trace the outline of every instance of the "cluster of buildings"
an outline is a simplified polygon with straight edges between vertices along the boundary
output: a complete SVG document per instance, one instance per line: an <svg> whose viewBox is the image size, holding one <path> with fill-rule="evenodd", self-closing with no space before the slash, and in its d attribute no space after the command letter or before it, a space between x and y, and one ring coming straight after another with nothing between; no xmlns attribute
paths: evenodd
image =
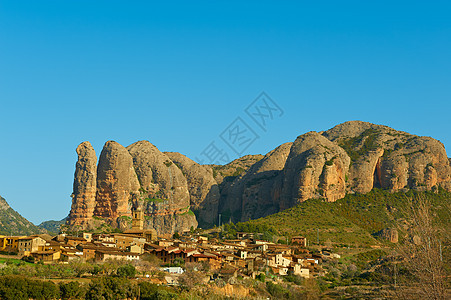
<svg viewBox="0 0 451 300"><path fill-rule="evenodd" d="M32 256L35 261L42 261L46 263L67 262L73 259L82 259L88 261L102 262L108 259L116 259L133 261L142 259L146 255L154 255L161 260L162 264L169 266L178 261L208 264L210 269L216 273L225 276L249 276L254 277L263 271L271 270L275 274L282 275L293 274L308 278L317 271L323 256L310 253L306 248L306 239L302 237L293 237L290 245L277 244L257 239L250 233L237 233L237 239L231 240L220 240L203 236L186 235L178 239L165 239L157 238L155 230L143 230L141 216L137 213L134 217L132 229L121 233L102 234L84 233L80 236L73 236L62 234L53 237L47 234L43 234L28 236L0 236L0 251L17 252L19 256Z"/></svg>

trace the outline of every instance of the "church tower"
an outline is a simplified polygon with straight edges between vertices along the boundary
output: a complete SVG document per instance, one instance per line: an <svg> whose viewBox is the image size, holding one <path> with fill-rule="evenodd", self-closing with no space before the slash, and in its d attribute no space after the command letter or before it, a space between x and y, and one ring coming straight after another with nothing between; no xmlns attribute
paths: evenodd
<svg viewBox="0 0 451 300"><path fill-rule="evenodd" d="M132 230L143 230L144 224L144 215L143 211L139 208L133 208L132 211Z"/></svg>

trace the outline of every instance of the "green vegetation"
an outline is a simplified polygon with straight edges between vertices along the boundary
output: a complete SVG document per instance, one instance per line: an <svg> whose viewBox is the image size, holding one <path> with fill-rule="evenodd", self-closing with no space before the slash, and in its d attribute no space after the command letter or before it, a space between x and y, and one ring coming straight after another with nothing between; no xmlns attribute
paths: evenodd
<svg viewBox="0 0 451 300"><path fill-rule="evenodd" d="M155 198L145 198L144 200L145 202L158 203L162 203L166 200L163 199Z"/></svg>
<svg viewBox="0 0 451 300"><path fill-rule="evenodd" d="M189 209L189 210L185 212L180 214L182 216L188 215L195 216L194 212Z"/></svg>
<svg viewBox="0 0 451 300"><path fill-rule="evenodd" d="M0 279L0 298L6 300L12 300L45 299L56 299L60 298L60 293L59 289L57 285L51 282L39 280L30 279L25 277L19 276L2 276Z"/></svg>
<svg viewBox="0 0 451 300"><path fill-rule="evenodd" d="M117 272L117 276L122 277L130 278L135 276L136 274L136 270L134 266L129 264L128 264L118 268L116 272Z"/></svg>
<svg viewBox="0 0 451 300"><path fill-rule="evenodd" d="M360 157L369 151L377 150L378 146L376 142L377 137L379 133L376 129L367 129L359 136L343 140L338 143L340 147L344 149L350 157L352 161L356 161Z"/></svg>
<svg viewBox="0 0 451 300"><path fill-rule="evenodd" d="M294 207L270 216L242 223L224 225L224 230L232 235L237 231L262 233L266 231L279 236L291 237L297 235L307 236L308 240L316 242L318 235L321 244L328 240L336 244L368 246L379 243L372 235L384 228L397 227L397 221L409 218L404 214L410 204L409 199L415 200L421 197L427 198L432 203L437 222L441 222L443 227L450 226L451 221L446 213L447 200L451 198L451 194L441 189L436 193L432 192L415 192L415 191L391 193L385 190L374 189L368 194L349 194L344 198L332 203L323 201L319 199L314 199L303 202Z"/></svg>
<svg viewBox="0 0 451 300"><path fill-rule="evenodd" d="M47 230L49 234L57 235L60 231L60 227L66 223L66 218L63 219L58 221L52 220L47 221L43 222L37 226L40 228Z"/></svg>
<svg viewBox="0 0 451 300"><path fill-rule="evenodd" d="M18 235L28 235L39 234L45 232L45 229L40 228L36 226L18 213L9 206L5 199L0 196L0 205L3 209L0 209L0 234L5 235L15 234Z"/></svg>

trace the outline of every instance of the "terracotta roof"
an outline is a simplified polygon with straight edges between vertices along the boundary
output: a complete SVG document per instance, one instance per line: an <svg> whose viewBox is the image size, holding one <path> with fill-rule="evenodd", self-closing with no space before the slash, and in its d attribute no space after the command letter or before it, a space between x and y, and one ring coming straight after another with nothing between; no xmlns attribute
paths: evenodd
<svg viewBox="0 0 451 300"><path fill-rule="evenodd" d="M123 251L107 250L97 250L95 251L103 254L116 255L129 256L127 255L138 256L140 255L140 253L128 252Z"/></svg>

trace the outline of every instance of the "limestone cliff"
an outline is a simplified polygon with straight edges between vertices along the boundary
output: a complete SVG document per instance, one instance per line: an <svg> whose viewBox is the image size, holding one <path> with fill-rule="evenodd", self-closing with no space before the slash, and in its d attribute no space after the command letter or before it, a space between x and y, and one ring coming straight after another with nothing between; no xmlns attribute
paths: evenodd
<svg viewBox="0 0 451 300"><path fill-rule="evenodd" d="M155 228L159 234L171 234L188 230L192 227L197 228L196 218L190 210L190 197L186 180L180 169L166 155L162 153L148 141L141 141L133 144L126 148L114 141L109 141L104 145L97 167L95 153L88 141L80 144L77 150L79 157L76 167L72 208L67 223L69 230L87 229L92 230L101 229L106 225L126 229L131 226L131 206L141 206L145 215L145 228Z"/></svg>
<svg viewBox="0 0 451 300"><path fill-rule="evenodd" d="M426 190L441 187L451 191L451 170L444 146L439 141L429 137L422 137L395 130L389 127L358 121L351 121L338 125L322 134L343 148L350 155L352 162L349 172L349 181L348 192L366 193L375 187L396 191L404 189Z"/></svg>
<svg viewBox="0 0 451 300"><path fill-rule="evenodd" d="M346 193L346 177L349 167L350 159L344 150L317 132L310 132L298 137L291 147L290 152L285 165L283 175L282 194L280 202L280 208L285 209L292 206L298 202L304 201L311 198L324 198L328 201L334 201L344 197Z"/></svg>
<svg viewBox="0 0 451 300"><path fill-rule="evenodd" d="M221 211L227 221L229 214L239 219L234 221L244 221L261 217L277 212L279 210L278 195L278 190L275 184L278 180L289 153L290 149L292 143L286 143L271 151L252 165L243 175L236 178L227 188L227 193L223 192L223 200L224 204ZM237 203L235 211L230 203Z"/></svg>
<svg viewBox="0 0 451 300"><path fill-rule="evenodd" d="M87 227L94 217L102 218L114 226L126 228L131 205L141 205L146 216L145 225L156 229L161 234L171 234L177 231L181 232L197 226L195 212L202 226L210 226L217 223L219 213L223 222L234 221L244 221L265 216L290 207L311 198L321 198L327 201L335 201L350 193L366 193L377 187L391 191L416 190L435 190L442 188L451 191L451 170L450 161L442 143L430 137L422 137L399 131L386 126L351 120L323 132L309 132L299 136L294 142L284 144L265 155L246 155L223 166L213 165L201 165L176 152L162 153L148 141L140 141L125 148L115 142L107 142L100 156L96 174L96 160L94 151L88 142L83 143L77 148L78 158L75 171L73 202L68 224Z"/></svg>
<svg viewBox="0 0 451 300"><path fill-rule="evenodd" d="M139 141L127 147L130 154L133 158L133 164L136 170L137 177L140 183L141 187L140 191L145 213L147 217L145 221L148 227L152 227L160 233L173 233L176 231L180 232L188 230L192 227L197 228L197 221L190 209L190 195L188 189L187 181L179 167L173 163L171 159L165 154L161 152L153 145L147 141Z"/></svg>
<svg viewBox="0 0 451 300"><path fill-rule="evenodd" d="M74 179L72 199L72 206L67 223L72 226L76 225L77 226L86 227L91 222L96 202L97 169L97 159L96 154L92 146L89 142L83 142L77 147L76 151L78 155L78 160L76 164Z"/></svg>
<svg viewBox="0 0 451 300"><path fill-rule="evenodd" d="M176 152L167 152L166 154L181 170L187 181L190 197L190 203L192 211L196 214L199 223L205 226L210 226L215 224L217 220L219 200L220 194L218 185L213 176L213 172L211 168L207 166L200 165L192 160L181 154Z"/></svg>
<svg viewBox="0 0 451 300"><path fill-rule="evenodd" d="M96 205L93 215L115 221L118 217L125 216L131 216L131 207L130 202L137 197L140 187L138 179L133 166L133 159L125 147L114 141L108 141L104 146L100 156L97 172L97 182Z"/></svg>

